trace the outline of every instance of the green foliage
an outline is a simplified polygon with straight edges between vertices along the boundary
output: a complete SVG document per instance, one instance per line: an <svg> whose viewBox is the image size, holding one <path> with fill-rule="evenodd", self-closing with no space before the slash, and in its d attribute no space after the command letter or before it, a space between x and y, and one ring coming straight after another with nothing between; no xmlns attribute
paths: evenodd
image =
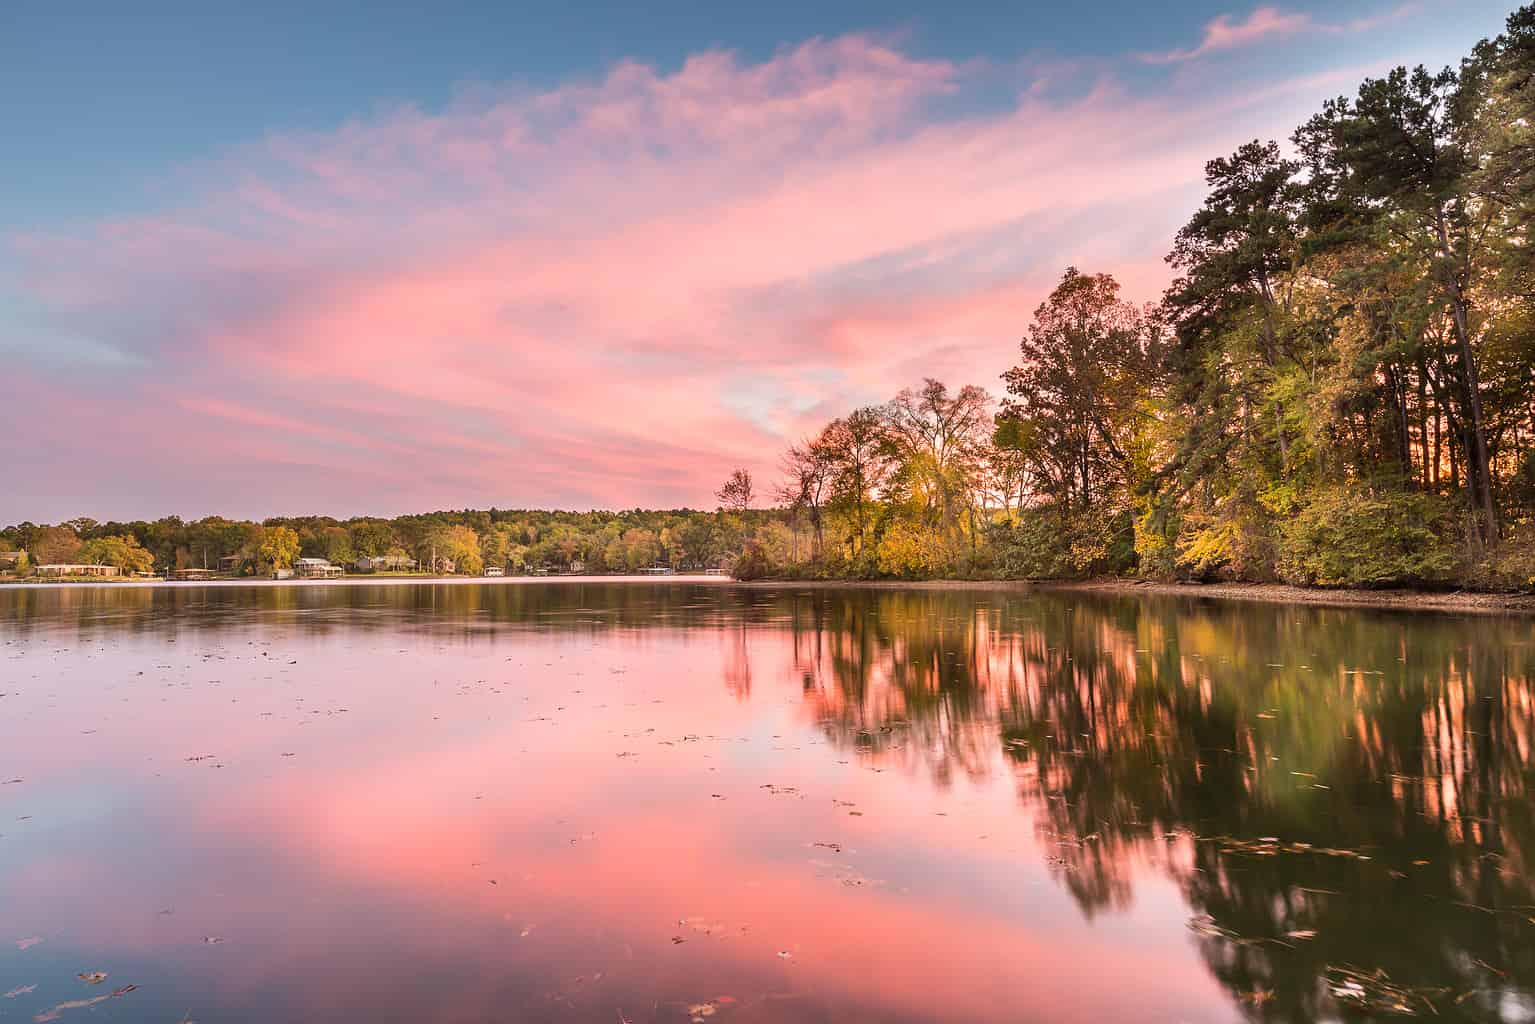
<svg viewBox="0 0 1535 1024"><path fill-rule="evenodd" d="M1278 566L1280 574L1287 582L1324 586L1390 586L1436 584L1448 580L1457 559L1447 539L1451 518L1443 500L1416 492L1358 487L1337 487L1319 490L1281 527Z"/></svg>
<svg viewBox="0 0 1535 1024"><path fill-rule="evenodd" d="M82 562L114 566L126 573L147 572L153 568L153 556L140 545L136 538L126 535L114 535L87 540L81 547L77 556Z"/></svg>
<svg viewBox="0 0 1535 1024"><path fill-rule="evenodd" d="M1075 579L1132 572L1136 564L1136 536L1133 515L1126 509L1104 505L1085 512L1069 512L1058 506L1043 506L1023 510L1013 519L994 525L988 537L1000 574L1008 578L1035 579Z"/></svg>
<svg viewBox="0 0 1535 1024"><path fill-rule="evenodd" d="M1474 586L1498 590L1535 590L1535 519L1525 519L1506 524L1505 533L1500 543L1483 552L1470 568L1469 579Z"/></svg>

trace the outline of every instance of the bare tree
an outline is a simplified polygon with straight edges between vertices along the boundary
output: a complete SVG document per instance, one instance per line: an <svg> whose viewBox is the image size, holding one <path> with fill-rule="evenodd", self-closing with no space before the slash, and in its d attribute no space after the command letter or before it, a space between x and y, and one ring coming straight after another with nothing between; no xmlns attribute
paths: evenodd
<svg viewBox="0 0 1535 1024"><path fill-rule="evenodd" d="M783 460L785 480L778 489L777 496L786 506L797 513L804 513L810 521L814 540L814 556L819 557L822 551L823 537L823 509L830 495L836 471L834 455L820 437L791 446Z"/></svg>
<svg viewBox="0 0 1535 1024"><path fill-rule="evenodd" d="M751 475L747 470L739 468L733 471L716 493L722 509L737 513L742 513L749 509L755 497Z"/></svg>

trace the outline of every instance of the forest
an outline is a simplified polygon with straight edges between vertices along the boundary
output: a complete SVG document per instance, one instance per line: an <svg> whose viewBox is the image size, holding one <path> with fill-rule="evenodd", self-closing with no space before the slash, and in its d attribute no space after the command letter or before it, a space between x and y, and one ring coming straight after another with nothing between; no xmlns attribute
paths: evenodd
<svg viewBox="0 0 1535 1024"><path fill-rule="evenodd" d="M1479 44L1455 69L1398 68L1326 103L1283 144L1257 139L1205 165L1206 199L1176 235L1166 259L1176 276L1159 303L1142 307L1126 301L1112 276L1069 268L1032 317L997 406L984 390L929 381L880 407L855 410L788 452L783 503L811 526L811 574L1054 578L1130 574L1163 579L1281 580L1306 585L1528 587L1535 583L1535 208L1535 5L1512 13L1503 36Z"/></svg>
<svg viewBox="0 0 1535 1024"><path fill-rule="evenodd" d="M719 488L717 511L544 512L496 510L340 520L325 517L108 523L19 524L0 531L0 550L12 548L15 573L37 564L92 560L139 572L230 563L240 573L266 573L308 556L349 564L361 556L397 554L456 570L630 572L657 565L683 570L726 568L739 578L1087 578L1280 580L1309 586L1535 588L1535 4L1512 13L1503 36L1480 43L1455 69L1398 68L1322 105L1286 142L1255 140L1205 165L1206 196L1169 246L1173 282L1157 303L1132 304L1110 274L1068 267L1027 324L999 393L927 379L881 404L852 410L783 453L780 479L761 487L739 469Z"/></svg>

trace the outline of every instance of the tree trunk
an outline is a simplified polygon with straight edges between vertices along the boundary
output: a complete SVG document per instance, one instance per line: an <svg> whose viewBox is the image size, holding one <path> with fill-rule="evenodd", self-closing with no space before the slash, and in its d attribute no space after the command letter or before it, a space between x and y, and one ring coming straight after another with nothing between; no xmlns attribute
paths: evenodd
<svg viewBox="0 0 1535 1024"><path fill-rule="evenodd" d="M1481 398L1479 376L1469 335L1468 306L1460 280L1452 275L1446 283L1451 305L1453 327L1463 366L1463 377L1466 388L1470 415L1468 455L1468 482L1473 483L1483 512L1485 539L1488 543L1496 542L1498 535L1498 522L1491 489L1491 470ZM1436 225L1442 257L1447 260L1454 258L1446 229L1443 209L1436 209Z"/></svg>

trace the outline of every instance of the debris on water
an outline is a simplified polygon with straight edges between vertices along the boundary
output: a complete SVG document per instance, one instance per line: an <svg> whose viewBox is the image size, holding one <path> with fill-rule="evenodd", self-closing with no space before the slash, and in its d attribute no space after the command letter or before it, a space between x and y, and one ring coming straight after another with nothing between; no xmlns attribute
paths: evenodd
<svg viewBox="0 0 1535 1024"><path fill-rule="evenodd" d="M105 972L96 971L94 972L84 972L77 975L78 979L90 985L95 985L100 984L106 980L109 975Z"/></svg>
<svg viewBox="0 0 1535 1024"><path fill-rule="evenodd" d="M693 1024L704 1021L735 1003L736 999L731 996L721 996L707 1002L690 1005L687 1009L690 1019Z"/></svg>
<svg viewBox="0 0 1535 1024"><path fill-rule="evenodd" d="M16 941L15 944L18 950L25 951L42 943L44 940L40 937L33 936L33 937L24 938Z"/></svg>
<svg viewBox="0 0 1535 1024"><path fill-rule="evenodd" d="M527 924L521 931L519 937L526 938L533 932L536 926L535 924Z"/></svg>
<svg viewBox="0 0 1535 1024"><path fill-rule="evenodd" d="M1255 839L1239 839L1228 836L1212 836L1208 837L1198 837L1198 841L1216 843L1222 853L1232 853L1259 856L1273 856L1281 853L1300 854L1310 854L1366 861L1372 860L1370 856L1355 850L1316 846L1303 842L1286 842L1277 837L1268 836Z"/></svg>
<svg viewBox="0 0 1535 1024"><path fill-rule="evenodd" d="M23 995L30 994L36 990L37 984L14 988L4 994L4 998L9 999L13 999Z"/></svg>
<svg viewBox="0 0 1535 1024"><path fill-rule="evenodd" d="M670 938L673 945L684 944L687 940L683 936L675 935Z"/></svg>
<svg viewBox="0 0 1535 1024"><path fill-rule="evenodd" d="M222 943L226 940L222 937L216 936L204 936L202 940L204 944L213 945Z"/></svg>
<svg viewBox="0 0 1535 1024"><path fill-rule="evenodd" d="M786 960L791 959L793 955L791 951L785 950L779 950L776 955L779 959Z"/></svg>
<svg viewBox="0 0 1535 1024"><path fill-rule="evenodd" d="M35 1024L45 1024L59 1019L64 1011L88 1008L119 997L129 994L137 989L137 985L129 984L116 989L105 995L95 997L90 999L66 1001L58 1004L48 1010L33 1017Z"/></svg>
<svg viewBox="0 0 1535 1024"><path fill-rule="evenodd" d="M1424 1010L1437 1015L1432 999L1448 993L1448 989L1440 987L1409 987L1393 983L1384 969L1366 972L1347 965L1328 965L1325 972L1329 991L1334 998L1351 1007L1369 1012L1379 1012L1412 1015Z"/></svg>
<svg viewBox="0 0 1535 1024"><path fill-rule="evenodd" d="M1309 940L1314 938L1317 934L1317 930L1307 929L1289 930L1284 935L1288 938L1298 940Z"/></svg>

